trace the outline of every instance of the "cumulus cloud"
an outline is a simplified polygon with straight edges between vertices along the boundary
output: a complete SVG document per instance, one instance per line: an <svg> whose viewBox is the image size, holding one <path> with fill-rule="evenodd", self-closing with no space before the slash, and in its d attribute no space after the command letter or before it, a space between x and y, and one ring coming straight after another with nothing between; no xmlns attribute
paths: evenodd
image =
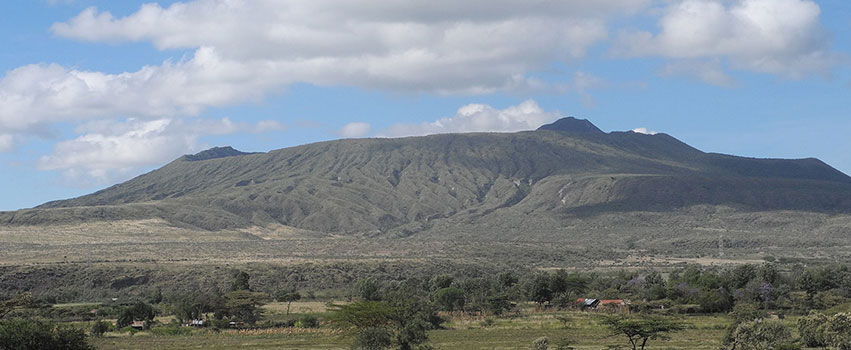
<svg viewBox="0 0 851 350"><path fill-rule="evenodd" d="M361 122L353 122L347 124L340 129L338 133L341 137L348 138L353 138L366 136L371 130L371 126L369 123Z"/></svg>
<svg viewBox="0 0 851 350"><path fill-rule="evenodd" d="M163 8L156 4L146 4L129 16L118 18L109 13L90 8L66 22L53 24L52 31L59 36L97 42L149 41L161 49L206 49L211 51L233 79L267 77L277 86L296 82L307 82L319 85L349 85L398 91L480 94L510 89L517 83L517 77L545 68L553 61L571 61L584 56L590 46L608 37L606 22L611 16L635 12L648 6L649 0L607 0L539 1L492 0L454 1L450 0L374 1L289 0L271 1L196 0Z"/></svg>
<svg viewBox="0 0 851 350"><path fill-rule="evenodd" d="M137 119L117 120L101 120L82 124L75 129L79 137L57 143L51 154L41 157L38 163L39 169L60 171L72 183L80 185L100 185L122 180L146 167L157 166L187 153L193 153L205 147L199 143L200 136L217 134L219 135L240 132L262 132L275 130L269 122L247 123L235 123L226 118L218 120L180 120L166 119L144 120ZM281 128L280 124L272 123L274 127Z"/></svg>
<svg viewBox="0 0 851 350"><path fill-rule="evenodd" d="M658 132L650 130L644 127L639 127L641 128L636 128L632 130L632 132L641 134L650 135L656 135Z"/></svg>
<svg viewBox="0 0 851 350"><path fill-rule="evenodd" d="M205 107L221 106L240 101L260 98L265 90L275 83L260 70L252 74L242 74L247 68L248 63L222 62L213 49L206 48L197 50L193 58L176 62L166 62L160 66L148 66L131 73L112 74L68 69L55 64L41 65L30 65L11 70L0 82L0 129L26 131L41 124L67 121L82 121L106 117L127 116L155 118L198 115Z"/></svg>
<svg viewBox="0 0 851 350"><path fill-rule="evenodd" d="M529 100L516 106L512 106L501 110L482 104L471 104L461 107L454 116L442 118L433 122L418 124L396 124L383 131L382 136L396 137L407 136L415 136L444 133L487 132L511 132L535 129L542 125L554 121L562 116L557 113L544 112L535 101Z"/></svg>
<svg viewBox="0 0 851 350"><path fill-rule="evenodd" d="M614 50L615 54L630 56L659 56L687 60L724 58L734 69L785 76L795 78L813 74L825 74L839 62L838 54L830 50L830 43L820 22L820 8L815 2L808 0L685 0L671 2L660 19L658 32L638 31L622 33ZM708 76L699 77L712 83L725 83L726 78L704 69ZM676 66L674 70L692 74L694 70L686 70Z"/></svg>

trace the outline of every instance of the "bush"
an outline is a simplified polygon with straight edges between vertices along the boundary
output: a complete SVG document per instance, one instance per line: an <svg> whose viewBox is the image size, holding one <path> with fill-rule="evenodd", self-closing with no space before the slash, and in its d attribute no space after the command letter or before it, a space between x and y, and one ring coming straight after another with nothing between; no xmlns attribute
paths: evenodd
<svg viewBox="0 0 851 350"><path fill-rule="evenodd" d="M383 328L367 328L358 333L351 348L354 350L380 350L389 348L392 344L391 335L389 331Z"/></svg>
<svg viewBox="0 0 851 350"><path fill-rule="evenodd" d="M549 346L549 339L546 337L541 337L534 340L532 346L532 350L548 350Z"/></svg>
<svg viewBox="0 0 851 350"><path fill-rule="evenodd" d="M828 341L824 329L824 325L828 324L829 318L822 313L811 312L808 316L800 318L797 322L797 326L801 337L801 341L808 347L816 348L819 347L828 347Z"/></svg>
<svg viewBox="0 0 851 350"><path fill-rule="evenodd" d="M840 313L830 317L829 322L826 326L826 336L830 345L840 350L851 350L851 314L847 313Z"/></svg>
<svg viewBox="0 0 851 350"><path fill-rule="evenodd" d="M303 315L295 322L294 326L298 328L318 328L319 324L318 318L312 315Z"/></svg>
<svg viewBox="0 0 851 350"><path fill-rule="evenodd" d="M128 326L123 328L122 328L118 331L122 333L127 333L132 336L139 332L138 330L132 327Z"/></svg>
<svg viewBox="0 0 851 350"><path fill-rule="evenodd" d="M740 324L735 331L733 337L737 349L748 350L789 349L794 347L791 331L787 327L778 321L758 319Z"/></svg>
<svg viewBox="0 0 851 350"><path fill-rule="evenodd" d="M65 326L57 326L51 323L32 320L20 319L12 319L0 321L0 349L31 350L51 349L54 350L92 350L95 348L87 343L86 335L82 330Z"/></svg>
<svg viewBox="0 0 851 350"><path fill-rule="evenodd" d="M97 337L101 337L107 332L114 328L112 324L107 321L99 320L94 323L90 329L90 335Z"/></svg>

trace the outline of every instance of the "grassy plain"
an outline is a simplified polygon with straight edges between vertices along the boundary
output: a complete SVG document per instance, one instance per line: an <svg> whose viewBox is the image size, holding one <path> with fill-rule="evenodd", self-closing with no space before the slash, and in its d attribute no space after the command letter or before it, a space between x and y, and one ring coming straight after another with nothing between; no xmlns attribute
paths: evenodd
<svg viewBox="0 0 851 350"><path fill-rule="evenodd" d="M600 322L601 314L576 311L558 312L542 312L526 306L516 314L498 318L452 315L443 329L430 332L431 345L436 349L455 350L512 349L529 349L534 340L543 336L548 337L552 343L563 338L569 338L576 349L599 350L616 348L622 348L627 345L624 337L611 335ZM179 336L155 336L145 333L140 333L130 336L123 334L110 334L92 342L101 350L124 349L156 349L160 350L197 349L348 349L350 338L324 325L318 329L295 329L291 328L250 331L222 331L218 333L206 330L195 330L191 335ZM648 349L717 349L730 322L725 315L695 315L680 318L688 324L687 330L672 334L671 339L650 341ZM324 311L324 304L315 302L297 302L291 307L297 314L306 310L320 312ZM270 314L281 312L283 304L273 304L265 307ZM557 316L567 316L571 320L566 328ZM795 318L783 320L790 326L794 325Z"/></svg>

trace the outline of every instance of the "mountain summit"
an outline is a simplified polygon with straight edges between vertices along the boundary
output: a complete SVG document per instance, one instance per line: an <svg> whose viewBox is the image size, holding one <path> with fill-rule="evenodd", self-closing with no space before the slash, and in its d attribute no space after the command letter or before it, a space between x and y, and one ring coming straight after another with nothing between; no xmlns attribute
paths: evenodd
<svg viewBox="0 0 851 350"><path fill-rule="evenodd" d="M630 132L603 132L585 119L565 118L537 130L514 133L446 134L394 139L345 139L251 154L224 147L181 158L157 170L103 190L77 198L47 203L36 209L0 214L0 222L16 225L134 219L163 219L176 226L210 230L279 226L339 235L452 236L463 235L480 238L548 237L568 229L583 233L591 228L663 225L659 232L717 226L729 219L735 225L760 222L764 212L791 211L802 213L851 214L851 178L816 159L788 160L747 158L702 152L666 134L647 135ZM745 220L736 215L757 215ZM703 214L696 216L688 214L695 210Z"/></svg>
<svg viewBox="0 0 851 350"><path fill-rule="evenodd" d="M585 119L579 119L572 117L564 117L550 124L544 125L538 128L538 130L547 130L578 133L584 133L603 134L603 132L592 123Z"/></svg>
<svg viewBox="0 0 851 350"><path fill-rule="evenodd" d="M224 147L216 147L209 149L203 151L193 155L185 155L180 159L187 161L198 161L205 160L228 157L246 155L253 153L242 152L235 149L229 146Z"/></svg>

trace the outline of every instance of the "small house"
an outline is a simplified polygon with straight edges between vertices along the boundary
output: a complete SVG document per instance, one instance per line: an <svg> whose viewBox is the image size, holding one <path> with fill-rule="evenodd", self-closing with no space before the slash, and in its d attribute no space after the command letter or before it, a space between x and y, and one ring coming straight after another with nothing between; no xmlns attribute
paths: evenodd
<svg viewBox="0 0 851 350"><path fill-rule="evenodd" d="M147 329L148 324L147 321L133 321L130 325L130 327L134 329L141 330Z"/></svg>
<svg viewBox="0 0 851 350"><path fill-rule="evenodd" d="M589 310L623 311L628 311L629 302L625 300L621 299L601 299L581 298L576 301L575 305L583 310Z"/></svg>
<svg viewBox="0 0 851 350"><path fill-rule="evenodd" d="M584 298L578 298L575 304L580 308L583 309L591 308L592 309L596 309L598 305L602 302L598 299Z"/></svg>

